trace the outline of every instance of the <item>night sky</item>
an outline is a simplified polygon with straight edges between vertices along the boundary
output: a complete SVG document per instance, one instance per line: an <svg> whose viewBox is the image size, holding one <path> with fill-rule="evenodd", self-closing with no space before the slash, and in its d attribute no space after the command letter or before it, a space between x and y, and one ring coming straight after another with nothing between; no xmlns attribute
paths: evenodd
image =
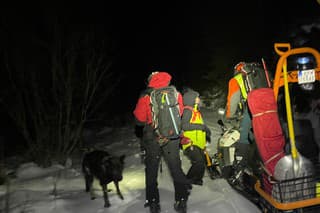
<svg viewBox="0 0 320 213"><path fill-rule="evenodd" d="M137 1L122 1L84 2L79 1L73 4L44 2L33 6L28 2L9 6L1 5L0 10L0 69L2 73L6 71L6 54L13 52L21 56L18 61L13 56L8 60L20 70L28 70L38 69L44 79L50 76L50 55L47 51L47 45L52 44L54 23L58 23L61 31L63 44L68 45L73 37L85 33L93 33L98 40L106 41L110 48L106 50L113 60L109 71L122 76L121 81L102 109L102 113L107 116L120 117L127 112L131 114L135 106L140 91L146 87L145 83L148 76L152 71L160 70L169 72L173 77L172 83L176 85L180 90L182 86L190 86L198 90L199 81L202 87L209 88L214 87L213 83L202 83L203 74L210 74L215 76L219 70L224 75L230 75L233 66L240 61L251 61L260 60L263 56L270 65L274 58L273 42L290 42L288 36L291 30L304 23L312 23L320 14L320 6L316 0L293 1L285 0L261 1L252 0L240 1L171 1L167 3L160 1L141 2ZM10 145L14 154L24 140L20 135L4 107L0 104L0 150L10 155L6 146ZM8 80L1 77L0 95L4 94ZM102 83L107 85L115 82L106 81ZM97 119L106 119L98 114Z"/></svg>
<svg viewBox="0 0 320 213"><path fill-rule="evenodd" d="M111 70L125 75L116 95L128 111L132 109L141 89L145 88L145 81L149 73L156 70L162 70L167 71L173 75L173 83L178 85L191 84L197 76L199 70L207 70L211 60L220 55L226 63L233 65L242 60L255 60L262 57L269 58L273 53L273 42L287 42L288 31L293 26L316 17L319 13L320 7L316 0L298 1L258 1L248 0L246 1L171 1L167 4L162 1L143 2L133 1L113 3L109 0L102 3L78 3L74 5L50 5L46 4L33 6L29 5L21 5L13 7L1 7L1 30L11 36L10 41L16 41L16 48L25 48L24 43L31 34L43 38L50 38L51 21L56 18L67 31L75 33L79 31L93 31L101 37L111 40L114 56Z"/></svg>
<svg viewBox="0 0 320 213"><path fill-rule="evenodd" d="M127 83L136 89L139 85L144 88L144 82L150 72L156 70L164 70L170 72L174 77L173 82L178 85L188 84L196 78L199 70L206 69L213 54L219 55L219 51L227 52L227 56L224 60L234 64L242 60L256 60L262 57L271 58L274 42L288 42L288 31L294 26L316 17L320 11L320 7L317 2L311 0L298 3L294 1L226 1L222 2L210 1L188 2L164 4L149 3L145 4L132 3L123 8L123 5L117 5L111 16L113 21L116 38L119 43L121 59L117 65L118 71L125 71L129 77Z"/></svg>

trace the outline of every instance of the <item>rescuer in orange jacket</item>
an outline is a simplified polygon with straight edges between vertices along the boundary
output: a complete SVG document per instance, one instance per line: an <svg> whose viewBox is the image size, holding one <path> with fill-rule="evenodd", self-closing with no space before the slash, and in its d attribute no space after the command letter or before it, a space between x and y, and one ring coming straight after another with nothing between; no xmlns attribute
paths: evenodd
<svg viewBox="0 0 320 213"><path fill-rule="evenodd" d="M252 137L250 131L252 127L251 123L251 119L248 108L247 103L247 93L248 89L243 78L248 73L244 69L245 62L239 62L234 68L234 76L229 80L228 87L228 92L226 108L226 118L229 120L240 120L240 143L249 144Z"/></svg>
<svg viewBox="0 0 320 213"><path fill-rule="evenodd" d="M248 87L245 82L245 78L247 73L244 67L246 63L240 61L234 68L234 76L229 80L227 101L226 108L226 119L233 122L236 121L236 127L239 127L240 135L239 144L238 142L236 146L237 152L236 150L238 156L242 156L242 158L238 165L241 167L246 167L249 163L249 161L252 157L252 150L254 150L252 146L253 140L254 139L252 130L251 117L247 104L247 92L251 90Z"/></svg>

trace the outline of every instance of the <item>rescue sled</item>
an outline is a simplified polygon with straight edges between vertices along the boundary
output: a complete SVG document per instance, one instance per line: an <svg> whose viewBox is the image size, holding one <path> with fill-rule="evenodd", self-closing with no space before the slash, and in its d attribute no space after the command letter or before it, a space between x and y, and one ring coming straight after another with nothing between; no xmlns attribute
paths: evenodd
<svg viewBox="0 0 320 213"><path fill-rule="evenodd" d="M289 43L275 43L274 47L275 51L280 57L277 63L273 84L273 93L278 104L281 100L285 102L282 109L285 113L284 130L286 133L286 140L289 145L287 149L288 151L277 163L273 174L266 172L261 176L269 180L266 182L264 178L259 178L254 185L255 190L259 196L258 204L261 208L263 212L320 212L320 175L318 161L314 161L308 157L304 156L303 149L298 150L296 145L295 125L295 121L292 114L293 108L290 98L290 91L294 85L303 87L313 85L320 86L316 82L320 83L320 53L316 50L310 47L292 48ZM313 61L313 66L303 70L300 66L292 66L292 61L297 60L305 57L305 61L301 61L300 65L306 64L308 59Z"/></svg>

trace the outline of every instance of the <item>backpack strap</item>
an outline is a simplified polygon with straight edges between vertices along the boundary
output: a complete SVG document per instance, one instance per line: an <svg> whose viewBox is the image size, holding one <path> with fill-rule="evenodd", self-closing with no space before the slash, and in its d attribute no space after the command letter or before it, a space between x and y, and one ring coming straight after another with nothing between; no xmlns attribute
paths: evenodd
<svg viewBox="0 0 320 213"><path fill-rule="evenodd" d="M184 109L187 109L193 111L193 107L189 106L184 106Z"/></svg>

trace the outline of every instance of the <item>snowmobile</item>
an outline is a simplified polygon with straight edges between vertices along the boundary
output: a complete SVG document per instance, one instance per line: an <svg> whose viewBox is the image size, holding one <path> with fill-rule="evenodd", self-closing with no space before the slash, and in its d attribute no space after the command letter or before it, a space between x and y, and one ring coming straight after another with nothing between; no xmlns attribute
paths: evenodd
<svg viewBox="0 0 320 213"><path fill-rule="evenodd" d="M207 164L208 172L211 179L222 178L226 179L229 184L236 190L250 200L255 203L256 203L258 199L257 194L254 189L254 185L258 179L256 175L261 172L260 171L259 165L255 162L246 166L244 166L240 163L243 158L243 156L238 152L240 143L239 144L240 135L239 126L230 124L225 124L222 119L218 119L217 123L220 127L221 131L221 135L218 139L217 144L217 151L210 159L212 163ZM224 116L224 109L220 108L217 113L222 117ZM252 146L251 155L256 155L256 148Z"/></svg>
<svg viewBox="0 0 320 213"><path fill-rule="evenodd" d="M240 133L238 129L234 126L229 126L231 127L226 126L222 120L223 119L219 119L217 123L218 123L221 129L221 135L218 140L217 145L217 151L211 159L212 161L212 171L216 171L213 173L209 173L212 175L211 178L214 179L218 177L223 177L227 178L231 176L231 173L236 162L240 160L242 156L237 156L236 153L236 146L240 138ZM224 114L223 109L219 109L220 113Z"/></svg>
<svg viewBox="0 0 320 213"><path fill-rule="evenodd" d="M278 60L271 90L273 91L275 101L278 107L276 113L279 118L283 132L285 141L284 156L281 156L277 161L272 172L266 169L266 162L261 155L265 150L261 150L261 147L255 146L253 163L246 166L240 164L242 156L237 153L237 145L240 137L239 130L234 127L226 127L221 119L218 122L222 130L222 134L217 143L217 153L211 158L212 162L210 168L212 179L219 177L225 178L231 186L259 207L264 212L320 212L320 179L319 152L314 158L314 154L310 154L306 152L310 137L309 133L302 135L297 131L295 133L294 129L300 121L293 119L292 111L294 111L296 106L292 106L290 95L294 89L295 93L306 90L310 93L319 93L320 89L320 53L316 50L309 47L293 48L287 43L276 43L274 46L275 52L280 56ZM297 90L293 85L302 89ZM301 126L306 127L305 122ZM259 139L255 136L254 141ZM257 141L253 142L258 145ZM320 112L318 116L320 120ZM314 151L314 147L310 150Z"/></svg>
<svg viewBox="0 0 320 213"><path fill-rule="evenodd" d="M214 159L218 162L219 167L217 167L217 169L221 175L225 176L225 177L229 176L230 172L230 171L234 165L235 161L239 160L239 157L241 158L241 156L236 156L236 145L240 138L240 134L239 130L235 127L231 127L229 128L225 125L221 119L219 119L217 123L218 123L223 133L222 134L218 141L217 146L217 152Z"/></svg>

